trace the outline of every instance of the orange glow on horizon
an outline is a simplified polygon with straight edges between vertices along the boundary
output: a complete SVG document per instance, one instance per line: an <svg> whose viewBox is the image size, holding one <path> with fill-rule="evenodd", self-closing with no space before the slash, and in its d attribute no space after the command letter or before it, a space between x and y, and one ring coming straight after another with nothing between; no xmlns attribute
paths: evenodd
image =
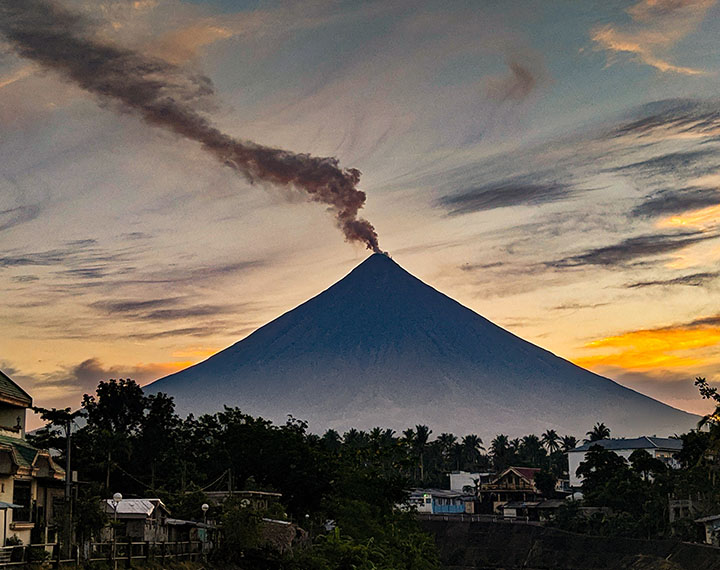
<svg viewBox="0 0 720 570"><path fill-rule="evenodd" d="M574 363L582 367L612 366L632 370L647 370L657 367L674 368L707 364L709 360L707 356L698 353L699 350L720 345L720 327L688 328L681 327L633 331L620 335L603 338L586 344L583 348L590 349L612 349L609 352L573 359ZM693 350L693 354L686 353Z"/></svg>

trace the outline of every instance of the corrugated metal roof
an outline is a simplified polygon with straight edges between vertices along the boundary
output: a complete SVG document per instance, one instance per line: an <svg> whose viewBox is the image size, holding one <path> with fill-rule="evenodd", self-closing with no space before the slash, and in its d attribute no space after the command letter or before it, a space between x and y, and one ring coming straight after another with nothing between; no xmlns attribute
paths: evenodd
<svg viewBox="0 0 720 570"><path fill-rule="evenodd" d="M158 499L122 499L117 505L117 511L113 499L106 499L106 512L110 514L117 512L118 515L135 516L144 516L146 517L151 515L156 506L160 506L167 511L165 505Z"/></svg>
<svg viewBox="0 0 720 570"><path fill-rule="evenodd" d="M590 442L571 450L571 452L581 452L589 450L594 445L599 445L606 449L616 451L642 449L659 449L673 451L678 451L682 450L683 444L682 440L673 438L662 438L646 436L630 439L607 439Z"/></svg>
<svg viewBox="0 0 720 570"><path fill-rule="evenodd" d="M29 408L32 404L32 397L28 394L13 381L4 373L0 370L0 401L4 397L13 400L13 403L17 402L25 405Z"/></svg>

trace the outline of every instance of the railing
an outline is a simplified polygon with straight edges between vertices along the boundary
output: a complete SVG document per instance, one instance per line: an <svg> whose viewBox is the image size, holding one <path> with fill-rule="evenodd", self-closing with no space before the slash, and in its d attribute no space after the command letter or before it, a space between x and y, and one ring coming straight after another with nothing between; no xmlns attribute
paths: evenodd
<svg viewBox="0 0 720 570"><path fill-rule="evenodd" d="M419 520L469 522L488 522L499 523L522 524L537 526L543 526L542 522L529 520L525 517L504 517L499 515L483 514L469 514L465 513L459 514L444 514L418 513L417 516Z"/></svg>
<svg viewBox="0 0 720 570"><path fill-rule="evenodd" d="M117 542L113 546L113 542L91 543L89 555L86 560L91 562L100 561L124 561L175 558L191 560L199 560L205 552L203 545L207 544L200 541L162 542L131 542Z"/></svg>
<svg viewBox="0 0 720 570"><path fill-rule="evenodd" d="M0 547L0 567L5 567L22 566L28 564L38 564L52 559L57 553L57 543L46 543L43 544L19 545Z"/></svg>
<svg viewBox="0 0 720 570"><path fill-rule="evenodd" d="M84 549L83 562L118 562L122 566L130 566L133 560L151 560L180 559L192 561L200 560L205 555L210 544L199 541L165 542L116 542L113 549L113 542L88 543ZM75 546L72 550L72 558L62 558L60 550L57 543L48 543L0 547L0 568L21 567L32 564L38 564L49 565L54 568L67 567L80 567L81 559L80 547Z"/></svg>

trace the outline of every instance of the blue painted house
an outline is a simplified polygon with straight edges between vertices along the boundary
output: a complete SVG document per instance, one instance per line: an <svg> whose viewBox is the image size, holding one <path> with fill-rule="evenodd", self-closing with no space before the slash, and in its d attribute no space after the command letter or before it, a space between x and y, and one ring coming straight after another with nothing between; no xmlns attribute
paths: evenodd
<svg viewBox="0 0 720 570"><path fill-rule="evenodd" d="M416 508L417 512L421 513L440 514L457 514L472 513L474 505L474 496L464 493L450 490L440 489L414 489L409 498L410 505Z"/></svg>

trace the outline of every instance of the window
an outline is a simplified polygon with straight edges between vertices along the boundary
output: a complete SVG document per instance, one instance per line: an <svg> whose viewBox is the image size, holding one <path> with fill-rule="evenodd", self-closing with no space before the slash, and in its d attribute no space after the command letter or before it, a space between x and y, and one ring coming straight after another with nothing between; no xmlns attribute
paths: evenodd
<svg viewBox="0 0 720 570"><path fill-rule="evenodd" d="M13 522L31 522L32 520L31 516L32 512L31 505L31 481L14 480L13 497L13 503L21 506L22 507L13 509Z"/></svg>

